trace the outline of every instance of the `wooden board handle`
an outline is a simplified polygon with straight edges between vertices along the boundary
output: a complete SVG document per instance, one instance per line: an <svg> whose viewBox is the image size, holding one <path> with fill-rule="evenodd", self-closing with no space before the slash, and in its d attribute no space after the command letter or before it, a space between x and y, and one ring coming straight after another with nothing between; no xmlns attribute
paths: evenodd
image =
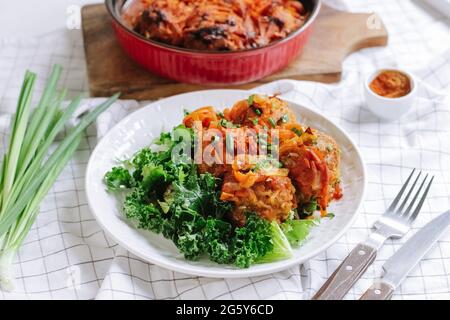
<svg viewBox="0 0 450 320"><path fill-rule="evenodd" d="M372 263L375 259L377 250L370 246L360 243L352 251L330 277L312 299L315 300L341 300Z"/></svg>
<svg viewBox="0 0 450 320"><path fill-rule="evenodd" d="M363 296L361 296L360 300L387 300L391 299L394 292L395 291L393 287L389 284L385 282L381 281L377 283L375 283L365 292Z"/></svg>

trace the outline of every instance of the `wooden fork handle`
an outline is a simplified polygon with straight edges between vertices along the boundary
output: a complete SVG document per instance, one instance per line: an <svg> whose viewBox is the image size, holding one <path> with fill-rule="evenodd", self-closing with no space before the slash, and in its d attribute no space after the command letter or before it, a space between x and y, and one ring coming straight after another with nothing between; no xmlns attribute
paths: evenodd
<svg viewBox="0 0 450 320"><path fill-rule="evenodd" d="M386 282L381 281L377 283L374 283L360 298L360 300L387 300L391 299L394 292L394 287L390 285L390 284Z"/></svg>
<svg viewBox="0 0 450 320"><path fill-rule="evenodd" d="M372 263L375 259L377 251L376 249L368 245L359 243L340 265L331 276L314 296L312 300L341 300Z"/></svg>

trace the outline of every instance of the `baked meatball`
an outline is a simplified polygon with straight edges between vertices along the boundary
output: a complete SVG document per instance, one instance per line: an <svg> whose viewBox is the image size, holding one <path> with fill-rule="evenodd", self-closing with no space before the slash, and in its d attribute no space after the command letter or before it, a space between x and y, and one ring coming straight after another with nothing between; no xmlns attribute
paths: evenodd
<svg viewBox="0 0 450 320"><path fill-rule="evenodd" d="M284 222L287 219L292 209L297 207L295 195L295 189L289 177L285 176L266 176L261 179L248 188L243 187L235 178L232 173L228 173L223 182L221 199L233 202L234 208L230 218L234 222L238 225L244 225L246 220L246 212L254 212L265 219L272 221Z"/></svg>
<svg viewBox="0 0 450 320"><path fill-rule="evenodd" d="M289 175L293 181L298 191L298 200L302 203L307 202L316 197L321 208L325 210L330 200L340 198L339 178L340 150L336 143L331 137L320 131L308 129L308 133L304 134L309 136L303 140L301 138L289 140L280 146L280 160L289 171Z"/></svg>

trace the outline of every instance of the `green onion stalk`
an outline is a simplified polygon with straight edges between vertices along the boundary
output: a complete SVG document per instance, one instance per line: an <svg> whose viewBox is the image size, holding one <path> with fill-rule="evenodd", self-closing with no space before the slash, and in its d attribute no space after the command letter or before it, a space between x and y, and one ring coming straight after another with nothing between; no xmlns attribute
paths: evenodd
<svg viewBox="0 0 450 320"><path fill-rule="evenodd" d="M118 98L119 94L113 96L82 117L76 126L72 127L61 141L56 141L57 135L62 132L78 107L81 101L80 97L74 98L66 108L61 107L67 91L57 91L57 84L61 74L61 67L56 65L53 69L42 95L35 108L31 109L31 104L36 78L34 73L27 71L24 80L19 96L16 113L13 119L9 145L0 168L0 286L6 290L13 290L14 276L12 269L12 264L16 254L37 217L40 204L47 194L61 172L72 157L78 146L84 131L92 122ZM55 144L57 145L53 152L49 151Z"/></svg>

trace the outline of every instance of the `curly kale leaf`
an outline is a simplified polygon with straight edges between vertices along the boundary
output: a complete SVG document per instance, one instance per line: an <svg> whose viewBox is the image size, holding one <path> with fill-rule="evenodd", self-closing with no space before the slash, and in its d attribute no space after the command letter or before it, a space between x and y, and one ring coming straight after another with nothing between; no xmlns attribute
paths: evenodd
<svg viewBox="0 0 450 320"><path fill-rule="evenodd" d="M134 169L133 176L134 177L136 181L140 182L143 178L142 173L144 166L151 164L156 164L158 156L157 153L153 152L149 147L147 147L140 150L140 151L135 154L131 160L131 165L132 165Z"/></svg>
<svg viewBox="0 0 450 320"><path fill-rule="evenodd" d="M231 224L225 221L214 218L209 218L206 222L205 232L205 236L206 250L209 254L210 260L222 264L228 264L233 262L233 258L230 246L230 240L232 229Z"/></svg>
<svg viewBox="0 0 450 320"><path fill-rule="evenodd" d="M135 184L134 180L127 169L122 167L114 167L108 172L107 172L104 178L104 181L109 191L115 191L133 187Z"/></svg>
<svg viewBox="0 0 450 320"><path fill-rule="evenodd" d="M171 239L178 248L184 255L187 260L195 260L205 253L204 228L206 224L206 219L198 213L185 207L178 206L173 208L172 207L170 219L166 220L163 226L163 235L167 238Z"/></svg>
<svg viewBox="0 0 450 320"><path fill-rule="evenodd" d="M235 265L241 268L247 268L268 253L272 251L274 246L272 240L272 230L270 222L261 218L255 214L251 214L247 216L247 221L245 226L235 229L235 235L231 242L232 252L235 261Z"/></svg>
<svg viewBox="0 0 450 320"><path fill-rule="evenodd" d="M213 226L210 222L206 222L214 218L223 215L231 210L231 204L219 200L218 180L210 174L206 174L198 175L196 168L194 166L183 182L179 180L175 180L172 185L173 190L170 194L171 202L169 212L170 218L165 223L163 229L163 235L172 240L187 259L193 260L197 259L205 253L209 253L216 257L221 243L223 244L225 237L218 239L212 237L222 231L223 227L219 227L219 223ZM217 256L215 260L220 260Z"/></svg>
<svg viewBox="0 0 450 320"><path fill-rule="evenodd" d="M167 188L169 184L169 175L162 165L154 165L153 163L149 163L142 168L142 175L143 179L141 184L142 188L149 191L154 194L159 198L161 198Z"/></svg>
<svg viewBox="0 0 450 320"><path fill-rule="evenodd" d="M124 212L126 217L135 221L138 223L138 227L144 229L153 231L157 233L161 233L164 220L163 213L158 207L153 204L148 202L148 198L145 192L140 188L136 188L136 189L127 195L126 195L124 203Z"/></svg>
<svg viewBox="0 0 450 320"><path fill-rule="evenodd" d="M181 125L173 129L171 133L161 133L160 137L153 142L157 147L157 151L153 151L150 147L144 148L135 154L131 160L131 164L134 169L133 176L136 181L141 182L146 178L145 170L146 166L151 168L161 166L165 173L165 178L166 182L176 181L174 180L182 181L187 171L188 173L192 166L192 162L189 157L192 147L191 145L193 133L192 129L185 127Z"/></svg>
<svg viewBox="0 0 450 320"><path fill-rule="evenodd" d="M220 180L208 173L198 175L196 172L196 168L193 169L187 178L185 183L180 183L176 180L173 184L174 190L174 205L188 208L206 217L209 216L213 216L219 218L223 218L224 214L231 211L232 206L229 202L221 201L220 198L220 190L218 187L220 184Z"/></svg>

